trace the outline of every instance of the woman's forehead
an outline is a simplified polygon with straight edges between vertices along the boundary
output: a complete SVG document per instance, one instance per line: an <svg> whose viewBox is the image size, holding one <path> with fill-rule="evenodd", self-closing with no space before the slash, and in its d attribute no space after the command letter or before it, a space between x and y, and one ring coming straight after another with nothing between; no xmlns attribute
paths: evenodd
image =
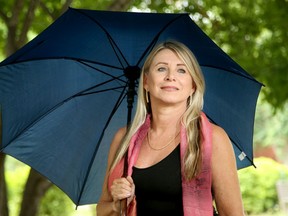
<svg viewBox="0 0 288 216"><path fill-rule="evenodd" d="M183 65L184 63L178 56L175 52L169 49L164 49L160 51L153 57L152 64L160 64L158 63L168 64L172 62L177 64L181 64Z"/></svg>

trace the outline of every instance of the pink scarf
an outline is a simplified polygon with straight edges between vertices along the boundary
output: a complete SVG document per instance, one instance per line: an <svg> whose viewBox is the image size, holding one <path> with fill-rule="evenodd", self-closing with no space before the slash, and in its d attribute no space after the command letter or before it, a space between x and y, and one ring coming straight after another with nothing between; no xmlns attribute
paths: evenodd
<svg viewBox="0 0 288 216"><path fill-rule="evenodd" d="M183 208L184 216L213 216L212 199L212 195L211 191L212 187L211 162L212 152L212 130L211 125L206 116L202 111L201 116L202 134L203 138L202 149L202 168L201 173L197 175L197 177L190 181L186 181L184 177L182 177L182 194ZM150 127L150 117L148 116L144 124L140 128L132 137L130 141L128 152L128 176L132 176L133 167L137 160L141 145ZM187 147L187 141L186 130L184 126L181 126L180 148L182 176L184 176L183 170L184 164L184 157ZM121 177L123 172L124 160L122 159L109 176L108 181L108 185L109 191L111 186L114 179ZM134 209L135 202L131 203L128 209L128 215L132 215L131 211ZM134 211L133 215L136 215Z"/></svg>

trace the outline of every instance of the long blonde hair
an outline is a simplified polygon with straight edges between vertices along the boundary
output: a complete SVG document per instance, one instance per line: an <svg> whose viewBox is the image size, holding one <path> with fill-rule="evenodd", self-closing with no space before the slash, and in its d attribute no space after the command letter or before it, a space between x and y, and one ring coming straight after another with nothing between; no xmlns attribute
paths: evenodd
<svg viewBox="0 0 288 216"><path fill-rule="evenodd" d="M196 91L187 100L187 108L182 118L182 122L186 129L188 146L184 159L184 174L186 179L189 180L193 179L199 172L201 168L201 163L202 159L201 154L201 135L200 131L201 125L200 117L203 106L203 100L205 85L203 76L199 65L194 55L184 44L174 41L167 41L156 46L151 52L147 58L142 68L139 84L138 91L137 109L136 110L135 116L129 128L120 145L110 169L110 172L123 157L128 149L129 145L130 139L143 124L145 121L146 117L150 110L150 104L147 103L145 95L146 91L143 86L144 74L149 72L150 66L156 54L165 49L169 49L175 53L183 61L191 75L193 80L193 85Z"/></svg>

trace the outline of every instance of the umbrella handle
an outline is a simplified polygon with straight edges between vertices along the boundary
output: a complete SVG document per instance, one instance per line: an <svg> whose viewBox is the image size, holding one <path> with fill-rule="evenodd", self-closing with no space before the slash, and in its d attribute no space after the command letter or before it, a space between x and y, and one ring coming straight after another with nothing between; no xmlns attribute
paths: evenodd
<svg viewBox="0 0 288 216"><path fill-rule="evenodd" d="M121 206L120 212L120 216L127 216L127 199L124 199L120 201L120 208Z"/></svg>

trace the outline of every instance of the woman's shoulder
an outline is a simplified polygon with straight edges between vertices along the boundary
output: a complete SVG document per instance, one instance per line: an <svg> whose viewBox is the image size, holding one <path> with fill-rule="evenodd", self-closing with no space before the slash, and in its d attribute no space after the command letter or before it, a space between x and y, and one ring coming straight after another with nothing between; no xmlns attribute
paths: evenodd
<svg viewBox="0 0 288 216"><path fill-rule="evenodd" d="M223 158L229 158L233 155L234 156L233 146L228 135L225 130L221 127L214 124L212 124L212 137L213 155L216 156L217 160Z"/></svg>
<svg viewBox="0 0 288 216"><path fill-rule="evenodd" d="M122 140L126 133L127 129L126 127L121 127L123 128L119 128L115 134L111 145L111 148L115 148L117 149Z"/></svg>
<svg viewBox="0 0 288 216"><path fill-rule="evenodd" d="M213 137L215 136L217 138L227 138L228 136L225 130L221 127L213 123L211 123L212 133Z"/></svg>
<svg viewBox="0 0 288 216"><path fill-rule="evenodd" d="M119 128L115 134L115 138L122 139L126 133L127 129L127 127L123 127Z"/></svg>
<svg viewBox="0 0 288 216"><path fill-rule="evenodd" d="M221 127L215 124L211 123L212 133L212 140L214 147L215 145L218 146L219 144L219 148L229 145L231 145L231 143L228 135L225 130Z"/></svg>
<svg viewBox="0 0 288 216"><path fill-rule="evenodd" d="M110 167L110 165L111 165L113 161L117 151L120 145L122 140L126 133L126 127L125 127L118 129L118 130L114 135L114 137L111 143L108 157L108 167Z"/></svg>

